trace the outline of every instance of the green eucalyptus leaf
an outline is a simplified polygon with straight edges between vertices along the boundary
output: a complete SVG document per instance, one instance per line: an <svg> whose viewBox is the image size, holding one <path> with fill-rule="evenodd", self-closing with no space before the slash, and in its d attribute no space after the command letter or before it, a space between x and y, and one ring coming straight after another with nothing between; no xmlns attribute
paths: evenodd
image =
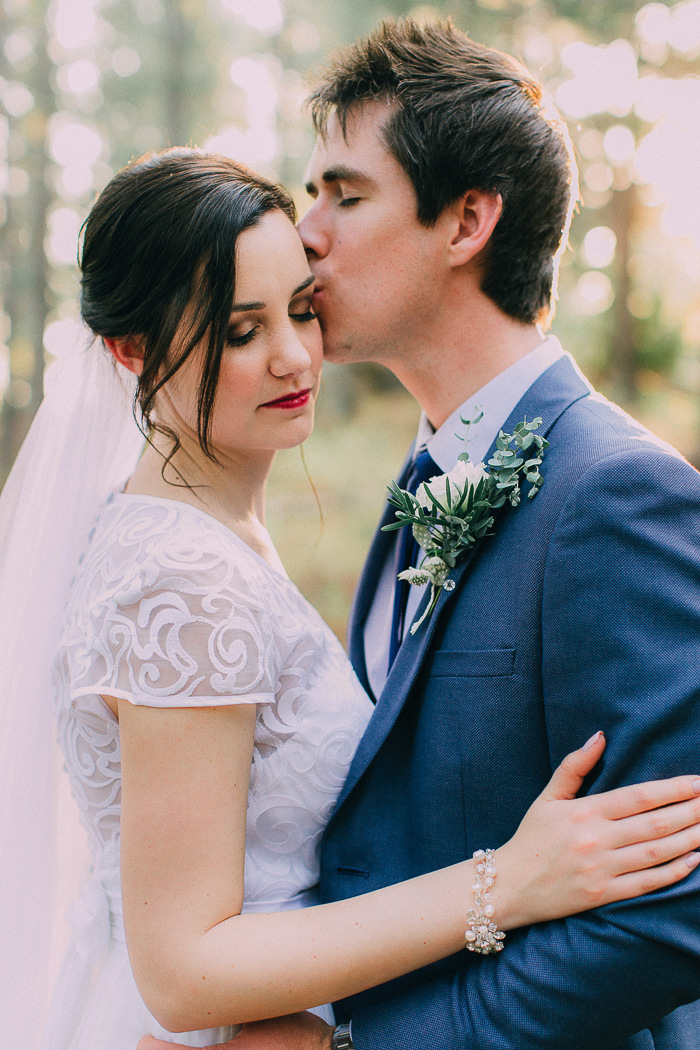
<svg viewBox="0 0 700 1050"><path fill-rule="evenodd" d="M425 486L424 489L430 501L438 512L444 512L446 508L445 509L440 502L433 494L428 486Z"/></svg>
<svg viewBox="0 0 700 1050"><path fill-rule="evenodd" d="M445 487L446 509L449 513L452 509L452 487L448 476L445 479Z"/></svg>
<svg viewBox="0 0 700 1050"><path fill-rule="evenodd" d="M469 427L478 424L483 418L483 411L480 410L477 416L472 420L466 419L460 416L461 423L467 427Z"/></svg>

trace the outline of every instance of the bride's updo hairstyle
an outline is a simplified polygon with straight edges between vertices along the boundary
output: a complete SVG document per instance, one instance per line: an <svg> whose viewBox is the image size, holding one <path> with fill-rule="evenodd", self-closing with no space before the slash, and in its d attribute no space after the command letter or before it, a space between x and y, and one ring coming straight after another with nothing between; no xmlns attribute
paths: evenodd
<svg viewBox="0 0 700 1050"><path fill-rule="evenodd" d="M159 429L151 414L157 393L199 345L202 349L202 370L198 396L198 438L204 453L215 459L210 447L211 417L234 296L236 240L241 232L255 225L265 213L279 208L294 222L295 206L285 189L266 180L227 158L188 148L175 148L145 155L120 171L100 194L83 227L81 298L81 313L88 327L98 337L137 340L145 356L135 398L146 429ZM171 456L179 443L176 435L167 431L175 443Z"/></svg>

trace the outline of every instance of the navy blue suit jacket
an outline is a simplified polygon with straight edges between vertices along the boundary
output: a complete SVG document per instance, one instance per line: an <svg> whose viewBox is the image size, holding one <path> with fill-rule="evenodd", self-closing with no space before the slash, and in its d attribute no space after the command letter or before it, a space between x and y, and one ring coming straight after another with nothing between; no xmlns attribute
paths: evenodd
<svg viewBox="0 0 700 1050"><path fill-rule="evenodd" d="M567 356L553 365L528 391L504 427L541 414L550 444L543 466L545 482L537 497L501 511L493 533L453 573L457 589L443 594L429 623L404 642L360 745L322 844L321 888L324 901L349 897L468 858L476 848L505 843L562 758L601 728L608 738L606 753L586 788L592 791L700 770L700 476L686 461L593 391ZM546 1050L700 1050L700 946L700 870L670 889L573 917L511 932L499 955L483 957L466 952L335 1005L339 1018L351 1018L357 1050ZM351 658L367 689L362 630L381 565L397 533L377 533L360 583L351 624Z"/></svg>

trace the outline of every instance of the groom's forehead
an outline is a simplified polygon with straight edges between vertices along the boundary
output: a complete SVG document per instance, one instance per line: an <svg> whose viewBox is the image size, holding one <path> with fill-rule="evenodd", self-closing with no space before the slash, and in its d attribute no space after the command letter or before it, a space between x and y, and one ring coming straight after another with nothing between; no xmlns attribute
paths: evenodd
<svg viewBox="0 0 700 1050"><path fill-rule="evenodd" d="M384 179L389 178L397 163L382 133L382 126L386 116L386 107L380 108L374 103L350 112L342 125L335 112L331 113L327 126L318 134L304 177L308 189L317 191L322 183L328 184L342 180L355 182L362 181L372 183L380 172Z"/></svg>

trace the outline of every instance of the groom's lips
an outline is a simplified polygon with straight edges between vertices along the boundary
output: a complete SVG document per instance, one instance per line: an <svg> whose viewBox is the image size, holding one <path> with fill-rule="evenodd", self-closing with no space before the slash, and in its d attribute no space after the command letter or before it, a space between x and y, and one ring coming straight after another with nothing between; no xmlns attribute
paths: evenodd
<svg viewBox="0 0 700 1050"><path fill-rule="evenodd" d="M312 298L312 307L318 318L323 330L323 315L324 309L327 305L328 301L323 286L316 285Z"/></svg>
<svg viewBox="0 0 700 1050"><path fill-rule="evenodd" d="M260 407L266 407L287 409L304 407L309 401L311 393L311 388L307 388L297 392L293 392L280 398L264 403Z"/></svg>

